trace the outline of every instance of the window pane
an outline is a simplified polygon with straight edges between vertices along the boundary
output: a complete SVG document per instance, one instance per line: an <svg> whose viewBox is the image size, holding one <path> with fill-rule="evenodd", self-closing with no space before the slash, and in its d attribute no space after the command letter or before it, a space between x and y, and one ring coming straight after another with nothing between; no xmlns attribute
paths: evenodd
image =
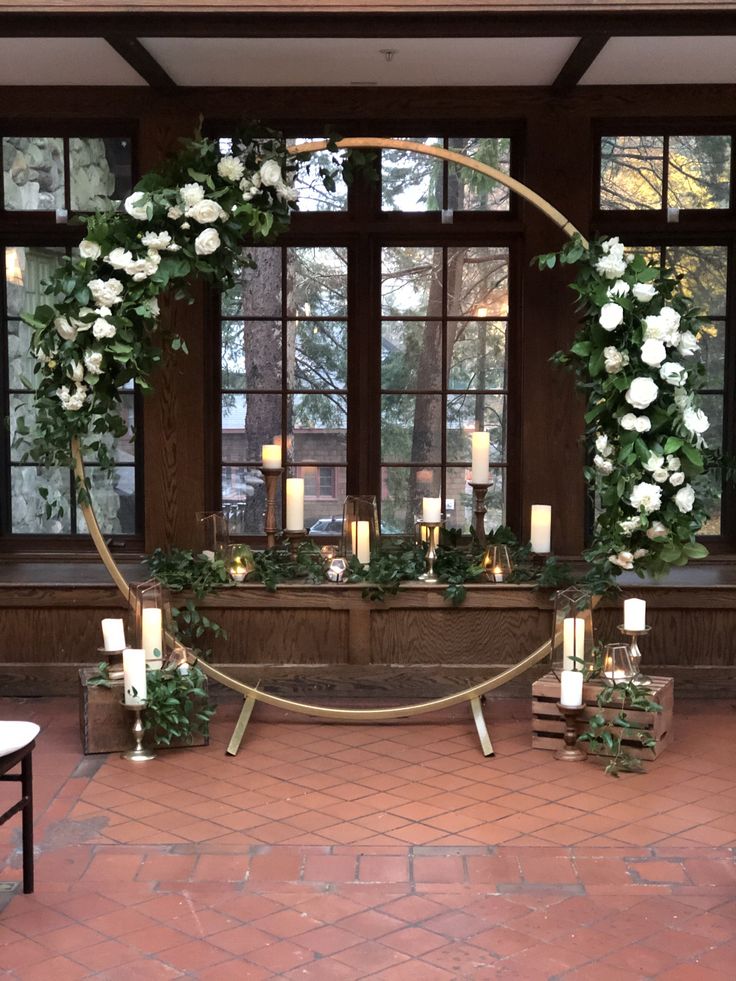
<svg viewBox="0 0 736 981"><path fill-rule="evenodd" d="M495 461L504 462L506 457L506 395L499 395L452 395L447 398L447 461L469 463L471 459L470 434L474 431L484 430L490 432L491 446L490 458Z"/></svg>
<svg viewBox="0 0 736 981"><path fill-rule="evenodd" d="M381 388L390 390L437 389L441 388L441 321L384 321L382 325L381 364ZM418 384L421 376L422 385Z"/></svg>
<svg viewBox="0 0 736 981"><path fill-rule="evenodd" d="M300 166L294 186L299 191L298 206L299 210L305 212L330 212L346 210L348 189L339 170L335 179L335 190L331 192L327 191L319 174L320 164L331 171L333 167L332 160L333 154L322 151L307 157L297 157ZM299 138L286 141L289 146L313 142L322 138ZM338 151L337 155L342 162L345 158L345 151Z"/></svg>
<svg viewBox="0 0 736 981"><path fill-rule="evenodd" d="M5 249L6 301L7 313L8 317L18 317L24 313L33 313L37 306L53 299L41 291L42 284L51 276L64 254L64 249L16 246Z"/></svg>
<svg viewBox="0 0 736 981"><path fill-rule="evenodd" d="M471 472L469 468L458 468L448 467L446 473L446 491L445 506L447 527L460 529L464 533L468 533L473 523L473 504L472 489L469 483ZM486 512L484 525L486 532L490 532L505 522L505 469L492 469L491 474L491 485L486 497Z"/></svg>
<svg viewBox="0 0 736 981"><path fill-rule="evenodd" d="M447 330L448 387L452 389L467 390L504 388L506 375L506 322L462 321L448 323Z"/></svg>
<svg viewBox="0 0 736 981"><path fill-rule="evenodd" d="M260 463L262 455L262 445L280 441L282 428L281 409L281 396L257 394L241 395L226 394L222 396L221 407L222 431L222 462Z"/></svg>
<svg viewBox="0 0 736 981"><path fill-rule="evenodd" d="M383 461L402 463L438 463L442 457L441 433L442 421L442 399L440 395L384 395L381 401L382 406L381 451Z"/></svg>
<svg viewBox="0 0 736 981"><path fill-rule="evenodd" d="M287 249L287 317L345 316L347 312L347 249L334 247L303 247Z"/></svg>
<svg viewBox="0 0 736 981"><path fill-rule="evenodd" d="M440 210L443 206L443 161L439 158L398 150L383 150L381 154L381 171L382 211L423 212ZM442 146L442 140L435 137L405 138L417 143L434 146Z"/></svg>
<svg viewBox="0 0 736 981"><path fill-rule="evenodd" d="M295 474L304 480L305 500L305 525L313 535L339 537L342 529L342 517L343 503L346 491L346 472L344 467L298 467Z"/></svg>
<svg viewBox="0 0 736 981"><path fill-rule="evenodd" d="M126 435L117 439L110 435L93 435L84 440L84 459L86 463L94 463L98 460L99 452L95 445L99 443L105 446L117 462L131 464L135 463L135 445L133 428L135 424L134 403L134 397L131 393L124 395L118 413L126 424L127 430Z"/></svg>
<svg viewBox="0 0 736 981"><path fill-rule="evenodd" d="M684 291L703 314L710 316L724 316L726 312L726 300L728 276L728 249L724 246L680 246L666 249L666 263L683 276L681 285Z"/></svg>
<svg viewBox="0 0 736 981"><path fill-rule="evenodd" d="M289 345L295 352L294 364L289 367L289 386L298 389L345 389L347 385L347 323L337 321L318 321L303 320L288 323L288 339L295 335L294 345Z"/></svg>
<svg viewBox="0 0 736 981"><path fill-rule="evenodd" d="M290 449L289 459L295 462L305 462L344 463L346 458L347 403L345 396L337 395L307 394L309 395L289 395L287 401L289 417L292 421L291 425L292 445Z"/></svg>
<svg viewBox="0 0 736 981"><path fill-rule="evenodd" d="M606 210L646 210L662 208L663 162L664 139L660 136L638 136L607 136L601 138L600 207Z"/></svg>
<svg viewBox="0 0 736 981"><path fill-rule="evenodd" d="M221 328L222 374L221 384L223 389L280 389L282 385L282 330L281 321L223 321Z"/></svg>
<svg viewBox="0 0 736 981"><path fill-rule="evenodd" d="M231 534L240 535L264 535L264 513L266 504L265 483L261 470L254 468L224 466L222 472L221 486L222 496L222 510L228 521ZM281 510L281 484L277 488L276 506L278 515Z"/></svg>
<svg viewBox="0 0 736 981"><path fill-rule="evenodd" d="M90 490L95 513L103 534L132 534L136 531L135 520L135 471L133 467L121 467L116 469L111 476L103 473L97 467L87 467L87 475L91 486ZM88 533L82 511L77 510L77 528L80 534Z"/></svg>
<svg viewBox="0 0 736 981"><path fill-rule="evenodd" d="M423 468L383 467L381 478L381 529L383 534L394 534L413 535L415 520L421 513L423 496L436 497L440 495L440 468Z"/></svg>
<svg viewBox="0 0 736 981"><path fill-rule="evenodd" d="M32 329L22 321L16 320L9 320L7 324L8 338L8 384L10 389L18 389L23 390L27 388L26 381L35 387L36 378L34 371L36 362L30 351Z"/></svg>
<svg viewBox="0 0 736 981"><path fill-rule="evenodd" d="M384 316L421 316L440 317L443 309L442 289L443 269L441 248L421 247L391 247L382 249L382 312Z"/></svg>
<svg viewBox="0 0 736 981"><path fill-rule="evenodd" d="M256 264L256 268L242 267L239 276L239 282L230 290L222 294L222 315L230 317L280 317L282 312L281 287L281 249L275 248L258 247L249 250L244 254L252 256Z"/></svg>
<svg viewBox="0 0 736 981"><path fill-rule="evenodd" d="M709 447L716 448L720 448L723 443L723 398L721 394L705 394L700 397L702 408L709 420L710 426L705 435L706 442Z"/></svg>
<svg viewBox="0 0 736 981"><path fill-rule="evenodd" d="M121 202L132 190L131 151L130 139L121 138L70 138L69 144L71 210L88 212L110 208L112 201Z"/></svg>
<svg viewBox="0 0 736 981"><path fill-rule="evenodd" d="M59 138L25 137L11 137L3 137L2 146L4 181L4 208L10 211L52 211L65 208L63 140Z"/></svg>
<svg viewBox="0 0 736 981"><path fill-rule="evenodd" d="M722 321L715 321L711 323L702 325L697 335L700 345L700 356L706 368L705 388L723 389L725 381L725 344L726 324Z"/></svg>
<svg viewBox="0 0 736 981"><path fill-rule="evenodd" d="M510 191L506 186L466 167L448 164L448 193L447 208L457 211L508 211L510 204ZM486 164L506 174L510 174L510 140L506 138L449 138L448 148Z"/></svg>
<svg viewBox="0 0 736 981"><path fill-rule="evenodd" d="M448 249L447 260L448 291L447 310L449 316L506 316L508 312L508 249L475 247L462 249Z"/></svg>
<svg viewBox="0 0 736 981"><path fill-rule="evenodd" d="M684 209L728 208L729 204L731 151L731 137L722 135L701 135L697 136L672 136L669 140L668 206Z"/></svg>
<svg viewBox="0 0 736 981"><path fill-rule="evenodd" d="M19 534L67 534L71 532L70 481L69 471L60 469L48 470L31 466L18 466L10 469L12 532ZM45 510L47 501L55 506L60 505L64 511L61 517L46 518ZM46 501L42 498L39 492L42 487L48 491Z"/></svg>

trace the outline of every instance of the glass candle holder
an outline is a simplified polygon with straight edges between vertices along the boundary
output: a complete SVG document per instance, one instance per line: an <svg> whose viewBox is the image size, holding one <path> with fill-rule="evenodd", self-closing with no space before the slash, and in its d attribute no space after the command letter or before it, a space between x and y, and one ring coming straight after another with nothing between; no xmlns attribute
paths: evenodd
<svg viewBox="0 0 736 981"><path fill-rule="evenodd" d="M602 671L602 676L605 682L612 685L631 681L635 675L635 671L632 665L628 645L621 643L608 643L604 649Z"/></svg>
<svg viewBox="0 0 736 981"><path fill-rule="evenodd" d="M490 582L501 583L507 581L513 570L513 566L509 554L507 546L503 545L491 545L486 550L482 562L483 567L486 577Z"/></svg>
<svg viewBox="0 0 736 981"><path fill-rule="evenodd" d="M170 635L172 622L170 598L169 593L158 580L152 579L141 583L133 584L129 587L129 600L134 616L134 640L137 648L145 651L148 670L159 670L164 662L166 653L166 635Z"/></svg>
<svg viewBox="0 0 736 981"><path fill-rule="evenodd" d="M552 648L551 661L553 672L559 680L563 670L581 670L592 661L594 642L592 597L590 593L577 587L573 586L555 593L551 644Z"/></svg>
<svg viewBox="0 0 736 981"><path fill-rule="evenodd" d="M376 498L372 495L346 497L344 506L340 554L348 559L355 557L363 565L369 565L372 554L378 545L380 537Z"/></svg>

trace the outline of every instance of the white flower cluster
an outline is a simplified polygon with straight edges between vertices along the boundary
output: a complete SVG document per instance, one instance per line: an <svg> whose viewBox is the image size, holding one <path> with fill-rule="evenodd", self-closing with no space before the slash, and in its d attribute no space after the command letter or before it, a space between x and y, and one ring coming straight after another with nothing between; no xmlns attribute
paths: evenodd
<svg viewBox="0 0 736 981"><path fill-rule="evenodd" d="M69 412L78 411L83 407L89 395L89 390L86 385L76 381L73 393L66 385L60 387L57 392L59 398L64 409Z"/></svg>

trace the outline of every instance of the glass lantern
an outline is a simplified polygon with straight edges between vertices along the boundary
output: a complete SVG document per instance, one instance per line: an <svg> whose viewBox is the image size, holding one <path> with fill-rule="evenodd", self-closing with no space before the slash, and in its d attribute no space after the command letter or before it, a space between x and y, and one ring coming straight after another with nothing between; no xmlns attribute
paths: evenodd
<svg viewBox="0 0 736 981"><path fill-rule="evenodd" d="M346 496L343 512L343 519L341 541L341 555L348 559L355 556L362 565L368 565L371 559L371 555L378 545L380 537L376 496L366 495L364 496Z"/></svg>
<svg viewBox="0 0 736 981"><path fill-rule="evenodd" d="M131 584L129 591L130 604L134 615L134 629L135 647L145 651L147 670L160 670L165 659L167 634L171 633L172 618L169 593L158 580L153 579L137 584Z"/></svg>
<svg viewBox="0 0 736 981"><path fill-rule="evenodd" d="M593 659L594 637L592 600L591 593L574 586L555 593L553 626L551 642L552 650L551 659L552 669L558 680L563 670L584 670L586 665L590 665Z"/></svg>
<svg viewBox="0 0 736 981"><path fill-rule="evenodd" d="M501 583L507 581L513 570L513 566L509 554L507 546L503 545L490 545L485 551L482 562L483 567L486 577L490 582Z"/></svg>
<svg viewBox="0 0 736 981"><path fill-rule="evenodd" d="M636 673L631 661L629 645L619 642L607 644L604 649L603 662L601 674L605 683L609 685L614 685L631 681Z"/></svg>
<svg viewBox="0 0 736 981"><path fill-rule="evenodd" d="M198 512L197 517L199 522L201 551L212 557L220 557L223 550L229 546L229 521L223 512Z"/></svg>

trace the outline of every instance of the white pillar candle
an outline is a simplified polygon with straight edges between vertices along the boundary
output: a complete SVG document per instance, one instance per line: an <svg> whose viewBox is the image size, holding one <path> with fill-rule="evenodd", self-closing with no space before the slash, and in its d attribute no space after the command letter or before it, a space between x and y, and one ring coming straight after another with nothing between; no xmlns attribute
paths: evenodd
<svg viewBox="0 0 736 981"><path fill-rule="evenodd" d="M300 531L304 530L304 480L301 478L288 478L286 481L286 531Z"/></svg>
<svg viewBox="0 0 736 981"><path fill-rule="evenodd" d="M427 523L439 523L441 519L441 498L423 497L423 501L422 520Z"/></svg>
<svg viewBox="0 0 736 981"><path fill-rule="evenodd" d="M489 467L490 435L488 432L480 431L471 434L472 459L472 482L479 484L487 484L489 481Z"/></svg>
<svg viewBox="0 0 736 981"><path fill-rule="evenodd" d="M103 618L101 622L103 637L103 643L105 651L122 651L126 646L124 631L124 624L122 619Z"/></svg>
<svg viewBox="0 0 736 981"><path fill-rule="evenodd" d="M624 601L624 630L629 631L643 631L646 627L646 604L645 600L635 598L631 598Z"/></svg>
<svg viewBox="0 0 736 981"><path fill-rule="evenodd" d="M370 523L366 520L356 521L353 527L356 531L355 543L353 551L361 565L368 565L370 562Z"/></svg>
<svg viewBox="0 0 736 981"><path fill-rule="evenodd" d="M124 694L125 705L137 705L145 702L147 695L146 668L146 652L142 649L123 649Z"/></svg>
<svg viewBox="0 0 736 981"><path fill-rule="evenodd" d="M148 607L141 610L141 644L147 660L160 661L163 645L162 612L160 608ZM159 651L158 655L154 654L155 649Z"/></svg>
<svg viewBox="0 0 736 981"><path fill-rule="evenodd" d="M281 466L281 446L276 444L264 444L262 447L262 469L279 469Z"/></svg>
<svg viewBox="0 0 736 981"><path fill-rule="evenodd" d="M561 689L560 702L563 706L570 707L579 707L582 703L583 673L579 671L564 670L561 674Z"/></svg>
<svg viewBox="0 0 736 981"><path fill-rule="evenodd" d="M530 539L532 552L537 553L549 553L551 550L551 506L547 505L532 505L531 510L531 535Z"/></svg>
<svg viewBox="0 0 736 981"><path fill-rule="evenodd" d="M584 659L585 623L584 618L574 618L570 617L563 620L563 671L582 671Z"/></svg>

